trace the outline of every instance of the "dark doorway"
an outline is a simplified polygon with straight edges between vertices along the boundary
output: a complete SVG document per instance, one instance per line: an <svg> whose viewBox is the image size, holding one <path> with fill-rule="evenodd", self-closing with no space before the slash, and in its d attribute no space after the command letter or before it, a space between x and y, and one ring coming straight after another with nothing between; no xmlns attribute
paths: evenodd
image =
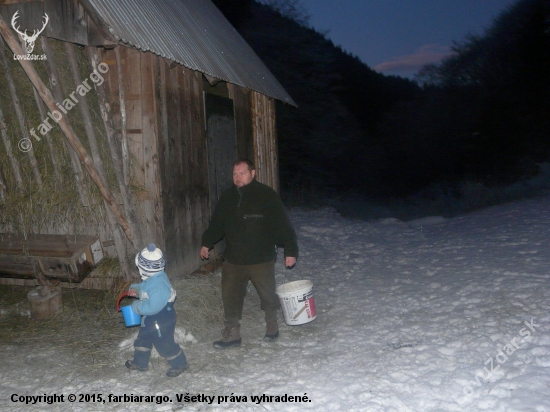
<svg viewBox="0 0 550 412"><path fill-rule="evenodd" d="M211 211L213 212L215 206L219 198L224 191L232 185L232 171L233 163L236 158L236 136L233 103L231 99L208 93L205 93L205 108L206 130L208 150L209 183L210 189Z"/></svg>

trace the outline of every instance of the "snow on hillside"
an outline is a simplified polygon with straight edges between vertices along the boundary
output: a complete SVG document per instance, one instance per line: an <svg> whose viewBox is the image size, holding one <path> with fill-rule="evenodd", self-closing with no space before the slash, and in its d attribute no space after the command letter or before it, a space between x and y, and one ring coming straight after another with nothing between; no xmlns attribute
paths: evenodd
<svg viewBox="0 0 550 412"><path fill-rule="evenodd" d="M218 336L195 342L191 330L180 333L191 368L175 380L164 377L166 366L161 359L154 359L148 372L127 371L123 364L132 351L120 349L119 362L93 374L74 370L76 359L47 372L35 369L32 362L22 360L0 366L0 407L4 410L85 410L147 411L152 410L231 411L527 411L550 412L550 318L549 309L550 251L550 198L542 198L494 207L452 219L434 217L407 223L392 219L368 222L341 218L332 208L315 211L293 210L290 214L299 237L301 252L298 264L292 271L284 268L280 256L277 263L277 284L305 278L313 282L318 319L300 326L286 326L280 313L281 337L277 343L263 343L263 316L258 306L244 308L256 318L242 322L243 346L221 352L210 345ZM48 395L65 394L65 403L25 405L20 402L26 396ZM78 403L79 395L101 394L104 400L111 393L111 401ZM77 402L69 403L66 398L70 393L77 394ZM177 288L185 287L184 279L173 281Z"/></svg>

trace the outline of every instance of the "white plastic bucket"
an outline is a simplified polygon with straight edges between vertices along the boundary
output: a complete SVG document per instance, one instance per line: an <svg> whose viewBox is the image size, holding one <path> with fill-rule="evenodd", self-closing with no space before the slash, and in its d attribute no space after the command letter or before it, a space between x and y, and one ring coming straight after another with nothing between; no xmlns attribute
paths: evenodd
<svg viewBox="0 0 550 412"><path fill-rule="evenodd" d="M276 294L278 295L286 324L291 325L301 325L313 321L316 317L316 311L315 302L313 294L313 283L308 280L299 280L281 285L276 288Z"/></svg>

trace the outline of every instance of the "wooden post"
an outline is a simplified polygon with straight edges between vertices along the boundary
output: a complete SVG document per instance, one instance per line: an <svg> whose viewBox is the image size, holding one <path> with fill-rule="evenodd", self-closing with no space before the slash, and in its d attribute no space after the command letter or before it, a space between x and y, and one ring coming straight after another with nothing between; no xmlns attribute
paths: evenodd
<svg viewBox="0 0 550 412"><path fill-rule="evenodd" d="M253 139L254 157L253 161L256 168L256 179L264 184L268 184L264 177L263 166L263 131L261 123L261 111L259 105L258 93L252 90L251 107L251 111L253 119L252 126L253 124Z"/></svg>
<svg viewBox="0 0 550 412"><path fill-rule="evenodd" d="M47 286L39 286L32 290L26 295L30 305L31 318L40 320L44 319L48 319L61 312L62 306L62 295L60 286L53 287Z"/></svg>
<svg viewBox="0 0 550 412"><path fill-rule="evenodd" d="M79 101L79 106L82 116L85 129L88 139L91 154L99 174L106 183L107 177L101 156L98 141L93 126L90 109L87 101L86 96L80 96ZM130 269L126 258L127 254L126 244L117 224L114 216L104 199L105 206L110 227L112 232L116 250L124 277L128 281L132 280L132 273ZM82 82L77 62L74 45L66 41L64 44L75 87L78 87Z"/></svg>
<svg viewBox="0 0 550 412"><path fill-rule="evenodd" d="M127 121L125 97L124 80L120 51L121 45L114 48L115 53L119 86L120 113L121 117L121 139L122 159L123 181L126 186L128 186L130 182L130 161L128 145L127 128Z"/></svg>
<svg viewBox="0 0 550 412"><path fill-rule="evenodd" d="M271 157L270 167L272 170L272 178L273 184L272 188L279 193L280 189L279 172L278 145L277 130L276 117L276 108L274 99L270 98L269 101L269 114L270 146L270 159Z"/></svg>
<svg viewBox="0 0 550 412"><path fill-rule="evenodd" d="M160 111L159 116L161 123L160 133L163 144L163 152L158 154L162 156L162 163L166 162L170 157L169 133L168 120L167 86L166 71L165 67L162 65L158 65L159 79L159 85Z"/></svg>
<svg viewBox="0 0 550 412"><path fill-rule="evenodd" d="M32 149L32 143L26 124L25 119L17 93L11 71L5 55L4 42L0 40L0 60L4 68L6 79L11 96L12 102L19 124L21 130L21 134L26 143L30 145L30 150L27 150L26 153L29 159L37 185L40 189L43 183L36 158Z"/></svg>
<svg viewBox="0 0 550 412"><path fill-rule="evenodd" d="M93 181L98 187L102 195L115 215L119 224L121 225L128 239L132 242L132 237L129 226L117 205L113 196L93 165L93 161L88 154L65 117L62 117L58 123L72 147L85 167ZM24 60L18 60L31 81L50 110L57 110L56 102L52 94L41 80L30 61ZM0 15L0 33L4 38L14 53L22 55L25 54L2 17Z"/></svg>
<svg viewBox="0 0 550 412"><path fill-rule="evenodd" d="M35 276L39 286L28 293L27 298L30 304L31 316L32 319L48 319L60 312L62 308L62 297L61 288L59 285L55 286L47 279L37 265L35 268Z"/></svg>
<svg viewBox="0 0 550 412"><path fill-rule="evenodd" d="M155 239L165 248L164 227L162 223L164 220L164 209L162 204L161 179L161 172L159 166L159 135L157 115L157 110L158 88L154 74L154 66L153 62L156 58L153 53L148 52L139 54L140 80L141 126L142 130L143 154L141 158L143 167L144 187L148 194L148 198L140 205L145 213L145 218L151 223L146 226L147 234L150 239Z"/></svg>
<svg viewBox="0 0 550 412"><path fill-rule="evenodd" d="M256 174L258 181L268 185L278 192L279 189L277 159L275 112L274 100L258 92L252 91L251 108L253 119L253 136L254 160L257 169Z"/></svg>

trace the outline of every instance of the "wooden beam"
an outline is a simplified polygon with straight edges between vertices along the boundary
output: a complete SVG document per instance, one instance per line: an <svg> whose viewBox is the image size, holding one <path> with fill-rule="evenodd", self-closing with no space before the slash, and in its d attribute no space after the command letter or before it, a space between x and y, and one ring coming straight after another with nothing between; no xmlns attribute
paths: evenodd
<svg viewBox="0 0 550 412"><path fill-rule="evenodd" d="M77 154L80 160L94 182L98 187L102 195L115 215L119 224L120 224L129 240L132 241L132 237L128 223L122 214L112 194L98 173L93 164L93 160L88 154L66 118L62 117L58 123L70 144ZM34 68L31 62L27 60L19 60L21 65L44 101L47 107L52 111L57 110L58 108L51 92L45 85ZM0 15L0 33L14 53L18 55L22 55L26 54L22 49L10 30L4 19Z"/></svg>
<svg viewBox="0 0 550 412"><path fill-rule="evenodd" d="M128 186L130 183L130 159L128 146L127 125L126 105L125 100L124 80L122 64L120 53L120 48L123 46L117 46L114 50L116 58L116 64L118 77L119 89L120 114L121 118L121 138L122 160L122 168L124 185Z"/></svg>

